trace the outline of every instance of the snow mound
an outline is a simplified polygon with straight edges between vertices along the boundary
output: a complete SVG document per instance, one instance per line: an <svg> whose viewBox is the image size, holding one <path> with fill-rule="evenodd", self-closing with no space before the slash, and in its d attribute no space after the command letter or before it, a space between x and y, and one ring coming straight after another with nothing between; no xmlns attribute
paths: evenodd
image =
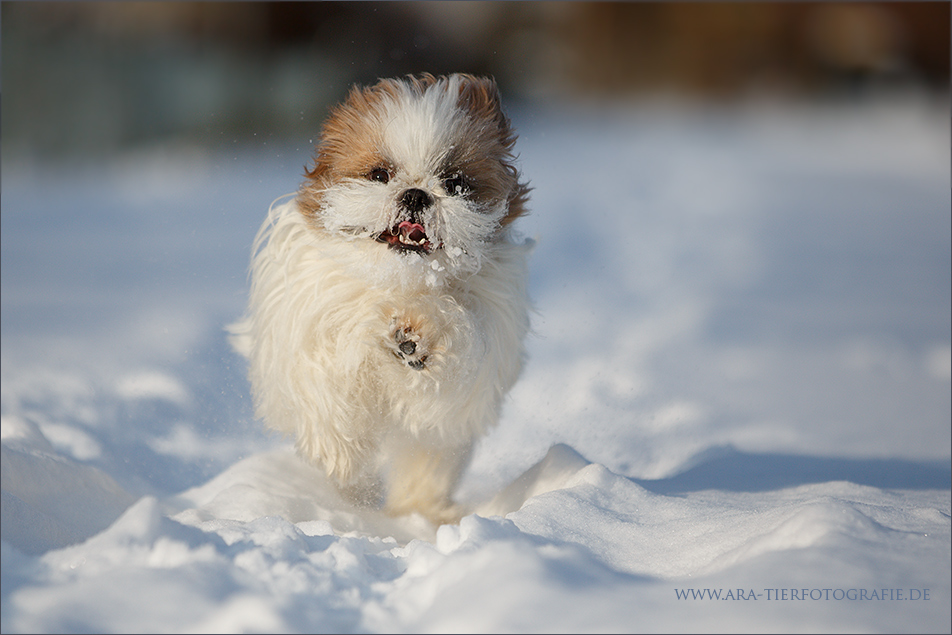
<svg viewBox="0 0 952 635"><path fill-rule="evenodd" d="M0 464L2 491L2 538L24 552L33 554L79 542L106 528L134 501L134 497L125 491L109 475L94 467L79 464L54 452L52 446L35 425L28 421L6 415L2 420L2 460Z"/></svg>

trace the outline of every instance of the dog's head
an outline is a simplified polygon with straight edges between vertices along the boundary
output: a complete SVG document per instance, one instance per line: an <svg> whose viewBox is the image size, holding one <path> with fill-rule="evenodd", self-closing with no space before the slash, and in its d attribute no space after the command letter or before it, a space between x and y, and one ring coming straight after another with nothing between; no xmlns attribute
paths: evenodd
<svg viewBox="0 0 952 635"><path fill-rule="evenodd" d="M478 261L487 244L491 244L504 228L525 211L528 189L520 180L512 151L516 137L502 108L494 80L459 74L445 77L423 76L383 80L369 88L355 87L325 122L314 162L301 188L299 203L303 212L314 225L347 238L373 241L392 253L436 266Z"/></svg>

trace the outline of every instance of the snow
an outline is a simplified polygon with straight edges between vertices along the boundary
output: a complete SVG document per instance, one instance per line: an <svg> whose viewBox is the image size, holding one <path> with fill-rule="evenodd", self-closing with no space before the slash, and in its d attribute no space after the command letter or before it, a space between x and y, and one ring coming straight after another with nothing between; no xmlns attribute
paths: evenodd
<svg viewBox="0 0 952 635"><path fill-rule="evenodd" d="M506 404L500 426L480 444L458 494L473 510L459 525L434 528L418 517L393 518L352 507L282 439L266 435L251 414L242 360L228 348L223 326L242 313L250 242L271 201L296 187L309 147L270 141L254 148L161 146L118 157L113 164L54 169L4 160L2 231L2 632L440 632L779 631L948 632L950 620L950 185L948 100L913 96L862 103L746 105L712 108L664 102L614 107L578 104L515 113L522 166L533 187L532 214L519 223L536 242L531 289L537 307L528 368Z"/></svg>

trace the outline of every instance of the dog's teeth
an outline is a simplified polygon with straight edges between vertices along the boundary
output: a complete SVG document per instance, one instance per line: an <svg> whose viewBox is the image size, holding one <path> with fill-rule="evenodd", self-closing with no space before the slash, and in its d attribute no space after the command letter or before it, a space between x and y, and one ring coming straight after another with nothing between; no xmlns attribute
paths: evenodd
<svg viewBox="0 0 952 635"><path fill-rule="evenodd" d="M400 242L410 245L420 245L424 243L426 239L414 240L403 234L400 234L399 237Z"/></svg>

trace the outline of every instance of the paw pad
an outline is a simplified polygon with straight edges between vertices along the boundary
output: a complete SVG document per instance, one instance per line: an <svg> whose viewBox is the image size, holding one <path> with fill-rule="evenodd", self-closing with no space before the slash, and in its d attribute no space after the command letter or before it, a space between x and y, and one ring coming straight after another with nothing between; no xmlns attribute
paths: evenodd
<svg viewBox="0 0 952 635"><path fill-rule="evenodd" d="M421 350L417 343L413 338L414 336L409 328L397 328L393 334L393 339L397 346L397 350L393 351L395 356L403 361L411 368L415 370L423 370L428 356Z"/></svg>

